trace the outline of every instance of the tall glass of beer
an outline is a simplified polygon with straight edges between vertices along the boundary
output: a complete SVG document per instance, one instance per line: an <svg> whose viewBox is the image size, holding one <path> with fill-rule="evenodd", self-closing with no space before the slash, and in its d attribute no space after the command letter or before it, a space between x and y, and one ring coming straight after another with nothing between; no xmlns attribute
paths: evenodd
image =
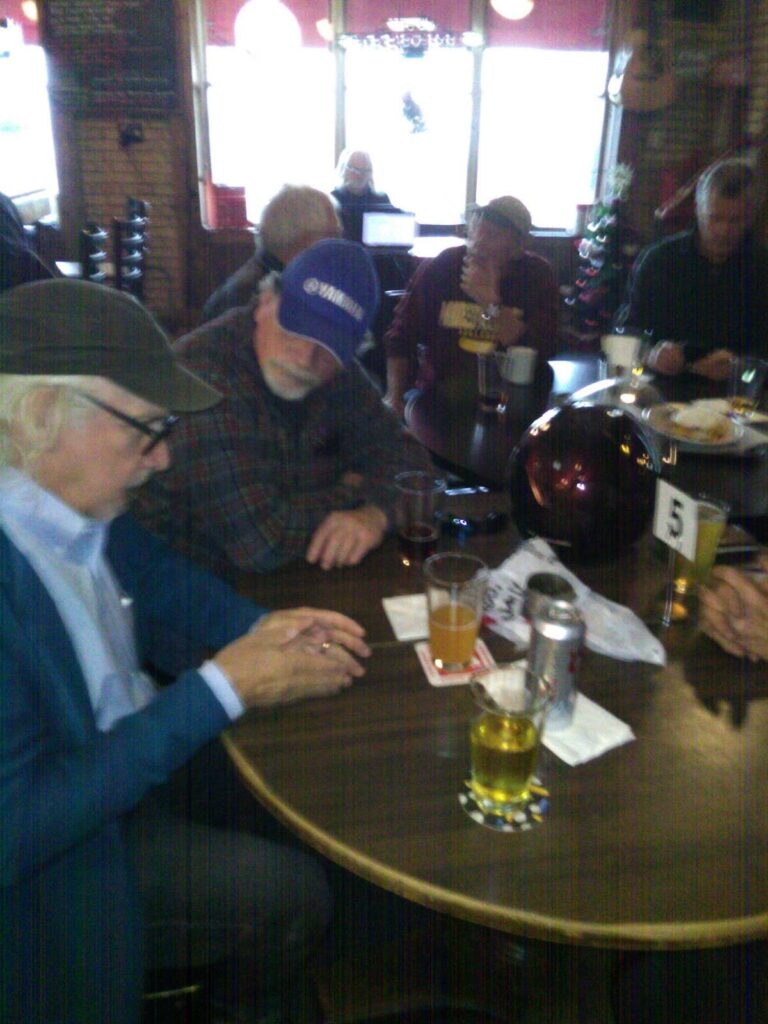
<svg viewBox="0 0 768 1024"><path fill-rule="evenodd" d="M436 667L448 671L459 671L470 666L479 628L488 574L487 566L480 558L469 554L449 552L433 555L424 562L424 570L428 610L431 655Z"/></svg>
<svg viewBox="0 0 768 1024"><path fill-rule="evenodd" d="M548 681L518 664L501 664L496 667L476 673L471 680L471 691L481 713L472 722L470 733L471 755L471 787L478 804L488 813L504 817L514 813L530 797L530 783L536 767L545 719L551 700L551 691Z"/></svg>
<svg viewBox="0 0 768 1024"><path fill-rule="evenodd" d="M726 502L701 495L697 497L697 529L695 558L692 562L679 553L675 554L674 575L674 591L676 595L685 596L692 593L698 585L706 582L714 563L719 542L725 528L730 507Z"/></svg>

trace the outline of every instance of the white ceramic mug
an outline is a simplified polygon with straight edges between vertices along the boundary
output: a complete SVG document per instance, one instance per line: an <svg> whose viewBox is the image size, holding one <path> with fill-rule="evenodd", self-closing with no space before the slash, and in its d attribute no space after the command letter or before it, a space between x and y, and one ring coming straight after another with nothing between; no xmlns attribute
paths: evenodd
<svg viewBox="0 0 768 1024"><path fill-rule="evenodd" d="M530 384L533 379L538 354L536 349L524 346L511 346L504 351L497 353L497 357L501 373L505 380L518 385Z"/></svg>
<svg viewBox="0 0 768 1024"><path fill-rule="evenodd" d="M631 376L634 366L640 354L641 346L641 339L637 336L621 334L609 334L603 336L601 340L601 348L606 357L608 364L608 376Z"/></svg>

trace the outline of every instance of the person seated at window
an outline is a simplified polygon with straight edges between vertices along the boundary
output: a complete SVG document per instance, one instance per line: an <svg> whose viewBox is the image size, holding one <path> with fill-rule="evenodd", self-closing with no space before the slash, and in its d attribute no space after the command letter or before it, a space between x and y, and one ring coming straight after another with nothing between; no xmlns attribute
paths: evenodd
<svg viewBox="0 0 768 1024"><path fill-rule="evenodd" d="M758 574L733 567L716 567L707 586L700 590L700 622L702 629L729 653L756 661L768 659L768 553L761 555L758 566L766 575Z"/></svg>
<svg viewBox="0 0 768 1024"><path fill-rule="evenodd" d="M360 150L344 150L340 156L337 166L339 185L330 193L339 204L345 238L354 241L362 241L363 213L382 209L395 210L387 193L374 191L372 160L368 152Z"/></svg>
<svg viewBox="0 0 768 1024"><path fill-rule="evenodd" d="M341 227L334 203L326 193L311 187L286 185L271 199L262 212L254 255L225 281L207 300L203 308L202 323L206 322L237 306L247 306L256 297L260 280L271 271L279 271L299 253L321 239L340 237Z"/></svg>
<svg viewBox="0 0 768 1024"><path fill-rule="evenodd" d="M26 233L23 223L15 205L9 197L0 192L0 291L25 283L56 276L37 255Z"/></svg>
<svg viewBox="0 0 768 1024"><path fill-rule="evenodd" d="M476 374L476 353L494 346L505 348L518 344L538 348L540 362L554 355L557 331L558 293L552 268L545 259L525 249L531 227L531 214L519 199L504 195L477 209L471 218L467 245L448 249L419 267L395 310L393 322L384 339L387 356L387 402L400 416L403 412L405 392L443 378Z"/></svg>
<svg viewBox="0 0 768 1024"><path fill-rule="evenodd" d="M300 557L325 569L356 564L381 542L394 517L396 498L395 475L404 469L430 469L430 458L402 429L354 358L375 314L379 288L372 259L361 245L343 240L323 240L298 255L281 274L263 279L257 305L237 310L181 338L174 348L184 364L224 394L222 403L181 423L174 444L174 464L169 472L154 478L140 494L138 513L145 525L195 560L221 575L234 576L238 570L270 571Z"/></svg>
<svg viewBox="0 0 768 1024"><path fill-rule="evenodd" d="M754 174L747 160L729 159L718 162L699 178L695 198L696 222L692 228L647 246L638 256L630 274L625 302L619 311L614 324L651 332L656 342L647 365L661 373L676 376L685 371L717 381L727 378L734 353L768 355L768 252L753 238L752 227L755 210Z"/></svg>

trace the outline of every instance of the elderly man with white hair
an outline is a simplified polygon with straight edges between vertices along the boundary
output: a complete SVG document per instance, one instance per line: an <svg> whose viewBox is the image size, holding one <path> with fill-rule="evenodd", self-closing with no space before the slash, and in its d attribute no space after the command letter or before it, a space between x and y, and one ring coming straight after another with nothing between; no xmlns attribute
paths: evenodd
<svg viewBox="0 0 768 1024"><path fill-rule="evenodd" d="M747 160L729 159L718 162L698 180L696 192L696 224L689 229L650 245L638 255L630 275L625 303L617 313L616 325L651 333L656 342L648 363L652 368L664 374L676 376L684 372L717 381L727 378L734 355L768 355L768 252L754 240L751 230L756 206L754 174Z"/></svg>
<svg viewBox="0 0 768 1024"><path fill-rule="evenodd" d="M337 693L363 672L357 658L368 654L359 625L337 613L306 608L268 613L174 553L125 514L130 491L170 464L168 438L180 413L198 413L219 401L218 392L178 364L159 325L139 303L125 293L79 281L53 280L19 286L0 295L0 870L0 1019L9 1024L139 1024L143 966L229 965L211 983L211 999L228 1021L309 1021L304 962L327 923L329 895L322 871L313 857L196 814L181 769L197 754L208 759L211 741L247 708ZM210 770L204 786L210 802L225 805L229 795ZM147 673L154 668L176 680L158 689Z"/></svg>

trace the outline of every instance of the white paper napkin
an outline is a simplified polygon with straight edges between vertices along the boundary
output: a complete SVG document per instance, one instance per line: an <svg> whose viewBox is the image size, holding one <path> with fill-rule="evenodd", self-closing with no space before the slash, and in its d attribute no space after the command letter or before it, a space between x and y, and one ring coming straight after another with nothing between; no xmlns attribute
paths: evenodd
<svg viewBox="0 0 768 1024"><path fill-rule="evenodd" d="M579 692L575 700L573 717L569 726L552 732L545 726L543 743L553 753L572 767L595 758L612 749L634 739L634 733L629 726Z"/></svg>
<svg viewBox="0 0 768 1024"><path fill-rule="evenodd" d="M531 629L521 614L528 576L541 571L556 573L569 581L577 596L576 605L584 619L586 627L586 646L595 652L626 661L644 661L661 666L666 663L666 654L661 643L632 611L593 592L572 573L564 567L548 544L539 537L522 543L500 567L491 572L485 600L485 623L501 635L519 644L528 645Z"/></svg>
<svg viewBox="0 0 768 1024"><path fill-rule="evenodd" d="M397 639L405 641L422 639L428 636L428 618L426 597L424 593L405 595L383 598L383 606Z"/></svg>

